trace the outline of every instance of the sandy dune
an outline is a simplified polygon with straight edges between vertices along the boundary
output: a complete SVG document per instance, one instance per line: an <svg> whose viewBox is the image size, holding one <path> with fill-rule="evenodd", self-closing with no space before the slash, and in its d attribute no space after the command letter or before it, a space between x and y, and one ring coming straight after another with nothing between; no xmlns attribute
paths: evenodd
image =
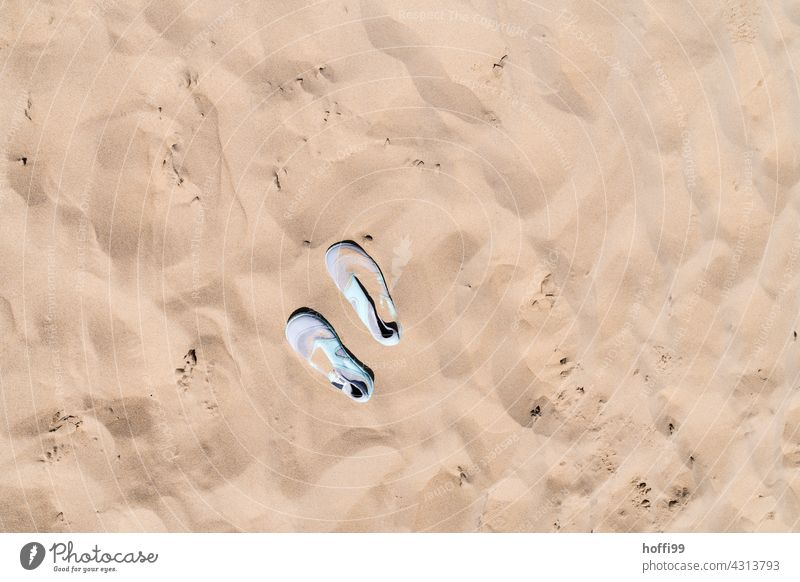
<svg viewBox="0 0 800 582"><path fill-rule="evenodd" d="M783 531L800 529L800 344L797 340L800 272L800 103L796 67L800 61L800 11L789 2L528 3L516 0L371 1L106 2L5 2L0 8L0 200L2 207L0 302L0 531ZM355 239L379 262L388 279L406 332L398 346L375 343L325 272L324 252L340 239ZM286 316L303 305L325 313L350 349L376 372L374 397L362 406L342 396L294 355L283 336Z"/></svg>

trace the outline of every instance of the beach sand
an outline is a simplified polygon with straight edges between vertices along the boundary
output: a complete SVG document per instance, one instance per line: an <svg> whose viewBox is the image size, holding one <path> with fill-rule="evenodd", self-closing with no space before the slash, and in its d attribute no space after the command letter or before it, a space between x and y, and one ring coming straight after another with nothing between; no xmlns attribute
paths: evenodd
<svg viewBox="0 0 800 582"><path fill-rule="evenodd" d="M800 105L796 69L800 56L800 12L789 3L726 2L586 3L490 1L362 1L82 2L5 2L0 9L0 198L3 228L0 237L0 529L4 531L614 531L795 531L800 529L800 344L796 337L800 274ZM384 269L405 330L399 346L375 343L325 272L324 250L341 239L357 240ZM324 313L351 351L375 371L375 394L367 404L353 403L295 355L283 336L287 316L302 305Z"/></svg>

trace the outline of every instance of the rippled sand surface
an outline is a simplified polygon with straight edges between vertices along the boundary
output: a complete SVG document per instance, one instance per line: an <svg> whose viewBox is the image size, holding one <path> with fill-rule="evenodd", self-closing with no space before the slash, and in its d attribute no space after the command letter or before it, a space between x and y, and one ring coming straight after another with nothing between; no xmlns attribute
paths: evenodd
<svg viewBox="0 0 800 582"><path fill-rule="evenodd" d="M241 1L82 2L7 2L0 6L0 274L0 529L7 531L783 531L800 529L800 344L797 340L800 269L799 11L791 2L585 3L498 1ZM342 238L356 240L379 262L391 288L405 332L399 346L375 343L325 272L324 250ZM352 352L376 372L374 397L362 406L339 394L294 355L284 337L285 318L301 305L323 312Z"/></svg>

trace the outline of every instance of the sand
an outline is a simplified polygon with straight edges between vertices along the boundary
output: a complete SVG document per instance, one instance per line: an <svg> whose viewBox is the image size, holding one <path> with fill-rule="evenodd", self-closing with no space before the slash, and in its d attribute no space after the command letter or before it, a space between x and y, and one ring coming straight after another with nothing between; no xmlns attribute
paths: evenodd
<svg viewBox="0 0 800 582"><path fill-rule="evenodd" d="M787 531L800 529L800 344L796 337L800 274L800 155L798 151L800 11L790 3L725 2L587 3L488 1L198 1L5 2L0 9L0 187L2 210L0 301L0 529L4 531ZM406 333L395 348L375 343L324 271L324 250L342 238L356 240L379 262L389 282ZM324 313L350 349L376 372L374 397L365 405L349 401L294 355L283 335L287 315L304 305Z"/></svg>

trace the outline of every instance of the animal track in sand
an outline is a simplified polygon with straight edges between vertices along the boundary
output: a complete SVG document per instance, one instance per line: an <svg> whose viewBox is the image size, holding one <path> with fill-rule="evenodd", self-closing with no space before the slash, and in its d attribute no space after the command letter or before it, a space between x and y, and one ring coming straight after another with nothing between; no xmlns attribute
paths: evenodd
<svg viewBox="0 0 800 582"><path fill-rule="evenodd" d="M669 500L667 505L669 509L674 509L679 506L683 506L687 504L689 499L690 493L688 487L673 487L673 497Z"/></svg>
<svg viewBox="0 0 800 582"><path fill-rule="evenodd" d="M185 88L190 89L197 86L199 82L199 76L197 72L186 68L183 72L183 76L182 80Z"/></svg>
<svg viewBox="0 0 800 582"><path fill-rule="evenodd" d="M196 349L189 349L184 358L184 367L176 369L176 375L178 375L178 379L177 383L179 387L183 387L184 389L188 389L190 385L193 372L194 369L197 364Z"/></svg>
<svg viewBox="0 0 800 582"><path fill-rule="evenodd" d="M60 445L54 445L50 448L46 449L43 455L39 460L46 463L55 463L59 462L64 459L67 449L67 445L64 444Z"/></svg>
<svg viewBox="0 0 800 582"><path fill-rule="evenodd" d="M616 451L609 447L603 447L600 453L596 457L592 467L594 474L612 474L616 472L618 468L618 464L616 460Z"/></svg>
<svg viewBox="0 0 800 582"><path fill-rule="evenodd" d="M651 502L649 498L649 494L653 488L650 488L645 481L633 480L636 484L634 491L633 500L634 505L642 508L649 509L651 505Z"/></svg>
<svg viewBox="0 0 800 582"><path fill-rule="evenodd" d="M568 357L563 357L559 361L559 365L563 368L559 371L559 375L562 379L568 376L575 370L579 370L583 367L578 363L572 363Z"/></svg>
<svg viewBox="0 0 800 582"><path fill-rule="evenodd" d="M652 489L646 481L635 479L631 482L634 484L632 502L635 508L639 508L639 510L646 510L647 513L654 512L658 521L662 521L665 519L673 519L668 514L682 508L687 505L690 499L690 491L688 487L681 485L671 486L670 493L661 498L657 503L653 498Z"/></svg>
<svg viewBox="0 0 800 582"><path fill-rule="evenodd" d="M328 108L324 110L323 122L327 123L329 120L332 113L336 116L343 116L339 106L339 102L333 102L333 106Z"/></svg>
<svg viewBox="0 0 800 582"><path fill-rule="evenodd" d="M184 357L184 364L182 368L176 368L176 374L178 377L177 384L185 393L196 387L199 380L203 383L200 391L192 390L199 398L201 393L207 396L199 401L205 411L214 417L217 413L219 408L213 386L213 378L214 362L210 361L199 367L203 372L202 379L196 374L195 369L198 368L198 361L195 349L190 349Z"/></svg>
<svg viewBox="0 0 800 582"><path fill-rule="evenodd" d="M727 0L724 15L729 31L731 38L734 43L741 42L752 44L756 41L761 21L761 9L759 3L755 0Z"/></svg>
<svg viewBox="0 0 800 582"><path fill-rule="evenodd" d="M5 178L10 189L17 193L29 206L36 206L42 204L48 200L48 191L51 185L48 181L45 162L33 159L29 153L23 150L19 153L8 153L9 160L16 160L16 164L8 164Z"/></svg>
<svg viewBox="0 0 800 582"><path fill-rule="evenodd" d="M213 361L209 361L204 367L203 386L207 397L201 401L202 404L207 412L212 416L217 416L219 407L216 393L214 389L213 376L214 367L215 365Z"/></svg>
<svg viewBox="0 0 800 582"><path fill-rule="evenodd" d="M73 432L79 428L83 422L80 418L74 415L66 414L59 410L53 415L47 431L51 433L58 431L69 434ZM61 431L62 427L65 430Z"/></svg>
<svg viewBox="0 0 800 582"><path fill-rule="evenodd" d="M655 365L658 372L663 375L668 375L671 371L672 366L677 362L680 362L681 358L680 356L675 356L663 346L657 345L653 349L655 350L657 358Z"/></svg>
<svg viewBox="0 0 800 582"><path fill-rule="evenodd" d="M459 486L463 486L464 483L469 483L470 481L469 477L466 471L466 469L459 465L457 467L459 479Z"/></svg>
<svg viewBox="0 0 800 582"><path fill-rule="evenodd" d="M498 77L502 75L503 67L504 69L506 59L509 57L505 54L497 61L492 65L492 70L494 75Z"/></svg>
<svg viewBox="0 0 800 582"><path fill-rule="evenodd" d="M539 292L529 299L529 303L532 307L536 307L539 309L551 309L556 301L556 286L552 279L552 273L547 273L539 284Z"/></svg>

